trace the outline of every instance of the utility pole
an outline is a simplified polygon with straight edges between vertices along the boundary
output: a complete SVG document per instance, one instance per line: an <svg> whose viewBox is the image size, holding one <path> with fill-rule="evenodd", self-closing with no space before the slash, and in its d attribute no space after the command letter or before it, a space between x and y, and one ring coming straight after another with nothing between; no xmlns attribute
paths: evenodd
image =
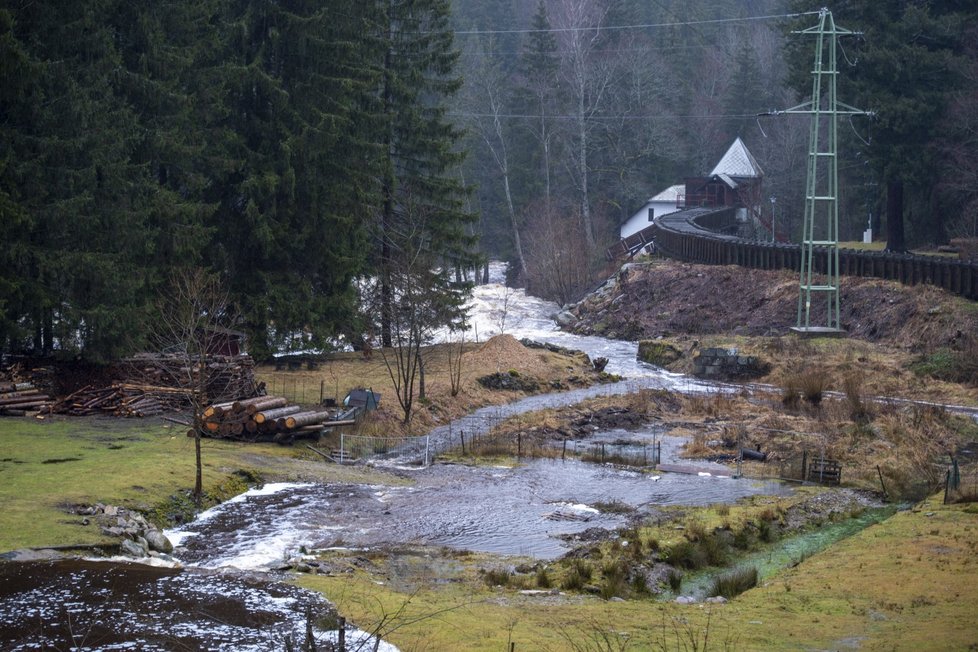
<svg viewBox="0 0 978 652"><path fill-rule="evenodd" d="M797 324L792 330L804 334L840 335L844 333L840 326L838 223L838 116L874 115L838 101L837 96L837 40L839 36L860 34L836 26L831 11L824 7L819 12L819 23L813 27L794 33L816 35L816 43L812 79L812 95L810 101L786 110L769 112L761 115L799 114L811 116L803 232L801 246ZM825 326L813 326L811 316L812 294L825 296ZM824 265L816 263L816 254L824 261Z"/></svg>

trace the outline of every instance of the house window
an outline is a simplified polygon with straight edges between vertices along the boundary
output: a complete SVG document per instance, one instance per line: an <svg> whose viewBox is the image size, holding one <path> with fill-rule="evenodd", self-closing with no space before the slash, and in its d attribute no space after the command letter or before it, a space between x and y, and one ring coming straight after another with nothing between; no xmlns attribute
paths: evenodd
<svg viewBox="0 0 978 652"><path fill-rule="evenodd" d="M654 208L649 207L651 208L648 208L648 222L651 222L650 223L654 221Z"/></svg>

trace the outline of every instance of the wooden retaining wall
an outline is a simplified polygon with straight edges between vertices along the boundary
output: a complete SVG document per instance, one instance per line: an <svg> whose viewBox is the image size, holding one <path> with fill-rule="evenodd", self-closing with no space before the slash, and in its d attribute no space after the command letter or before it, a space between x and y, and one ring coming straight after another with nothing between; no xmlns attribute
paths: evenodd
<svg viewBox="0 0 978 652"><path fill-rule="evenodd" d="M794 244L774 243L746 240L722 232L735 230L737 225L732 209L700 209L682 211L661 217L656 223L621 241L607 251L609 260L633 254L652 243L658 253L685 262L715 265L736 265L750 268L799 270L801 263L801 246ZM839 249L839 274L893 280L906 285L930 284L969 299L978 299L978 263L946 257ZM829 249L816 246L812 264L818 273L825 273Z"/></svg>

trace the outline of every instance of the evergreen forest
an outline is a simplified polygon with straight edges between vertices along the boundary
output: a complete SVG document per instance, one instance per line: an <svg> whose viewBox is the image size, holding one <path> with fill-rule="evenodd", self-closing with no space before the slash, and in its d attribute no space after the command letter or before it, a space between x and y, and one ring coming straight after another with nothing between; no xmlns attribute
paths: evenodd
<svg viewBox="0 0 978 652"><path fill-rule="evenodd" d="M651 196L685 177L706 174L736 136L742 137L765 171L765 192L786 230L800 223L808 129L803 119L757 115L796 104L810 92L811 43L791 32L813 24L817 3L788 0L190 0L68 2L2 0L0 10L0 336L3 351L105 361L140 350L169 284L179 272L202 268L222 282L235 306L234 327L246 332L254 356L372 338L390 346L410 308L429 324L457 324L472 270L491 256L509 260L514 281L559 302L571 301L600 274L604 249L617 239L618 227ZM847 0L832 8L838 24L863 34L846 43L839 88L845 102L876 112L874 119L854 119L842 129L843 238L857 238L868 222L885 231L891 248L978 235L978 22L973 2Z"/></svg>

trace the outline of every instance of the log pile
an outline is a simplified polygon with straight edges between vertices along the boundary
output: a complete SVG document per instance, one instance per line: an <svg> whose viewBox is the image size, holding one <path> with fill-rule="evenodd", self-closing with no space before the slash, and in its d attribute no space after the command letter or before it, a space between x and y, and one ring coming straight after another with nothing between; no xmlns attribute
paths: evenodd
<svg viewBox="0 0 978 652"><path fill-rule="evenodd" d="M285 397L271 396L262 396L248 399L218 403L208 406L203 412L203 435L209 437L252 442L271 441L283 444L289 444L298 439L316 439L328 428L355 424L354 420L335 420L336 410L306 410L297 405L289 405ZM194 437L194 430L189 430L187 436Z"/></svg>
<svg viewBox="0 0 978 652"><path fill-rule="evenodd" d="M53 404L49 410L54 413L76 416L86 416L98 414L126 417L146 417L160 414L165 411L182 409L186 407L186 391L170 387L127 383L115 383L106 387L86 386Z"/></svg>
<svg viewBox="0 0 978 652"><path fill-rule="evenodd" d="M0 415L7 416L23 416L33 412L40 412L48 410L52 403L52 399L47 395L30 383L0 383Z"/></svg>
<svg viewBox="0 0 978 652"><path fill-rule="evenodd" d="M233 400L240 397L251 397L260 394L254 373L254 360L247 354L230 356L220 355L208 355L203 367L183 355L175 354L142 353L122 361L131 370L129 374L130 378L146 384L167 387L196 388L204 375L204 389L210 400L216 402Z"/></svg>

